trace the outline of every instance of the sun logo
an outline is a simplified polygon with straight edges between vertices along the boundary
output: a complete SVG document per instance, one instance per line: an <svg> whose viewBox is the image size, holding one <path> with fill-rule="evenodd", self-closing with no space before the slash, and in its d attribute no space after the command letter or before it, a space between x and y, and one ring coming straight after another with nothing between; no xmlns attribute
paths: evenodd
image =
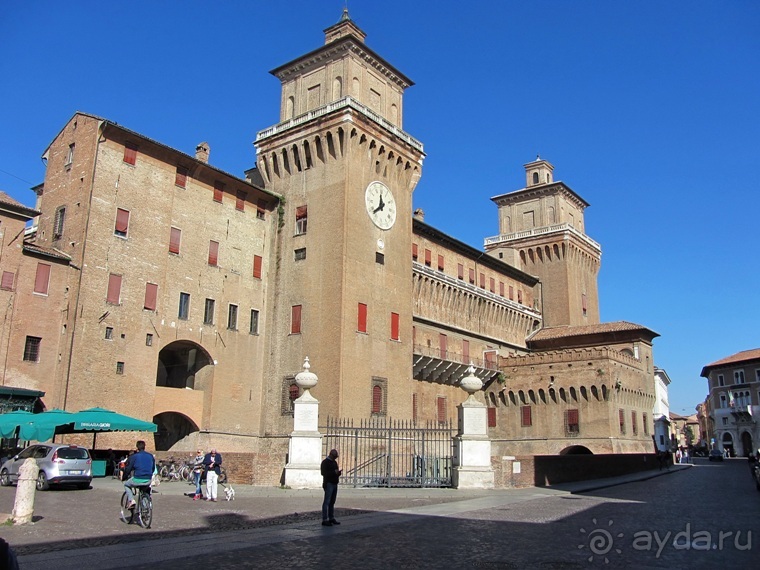
<svg viewBox="0 0 760 570"><path fill-rule="evenodd" d="M592 563L595 555L603 558L605 564L609 564L609 559L607 556L613 549L615 538L621 538L625 535L619 532L614 538L612 532L604 528L595 528L588 532L582 527L579 532L587 536L587 544L580 544L577 548L582 549L588 547L591 553L587 560ZM614 551L619 555L623 552L615 547ZM607 525L608 528L614 524L610 519ZM595 526L598 524L595 518L591 520Z"/></svg>

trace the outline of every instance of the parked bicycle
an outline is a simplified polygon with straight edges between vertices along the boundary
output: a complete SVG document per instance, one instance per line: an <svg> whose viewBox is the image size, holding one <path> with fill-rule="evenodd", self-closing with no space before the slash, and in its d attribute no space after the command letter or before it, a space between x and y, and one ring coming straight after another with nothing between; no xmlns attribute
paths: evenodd
<svg viewBox="0 0 760 570"><path fill-rule="evenodd" d="M122 495L120 503L121 509L120 513L122 521L128 524L136 522L144 528L150 528L153 514L152 490L150 485L142 485L138 486L131 486L135 495L135 504L132 508L127 508L128 500L126 490Z"/></svg>

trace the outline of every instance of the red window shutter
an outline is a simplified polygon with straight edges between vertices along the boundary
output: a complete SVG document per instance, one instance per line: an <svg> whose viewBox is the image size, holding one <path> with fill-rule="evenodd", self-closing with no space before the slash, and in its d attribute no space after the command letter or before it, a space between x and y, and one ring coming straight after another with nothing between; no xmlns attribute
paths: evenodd
<svg viewBox="0 0 760 570"><path fill-rule="evenodd" d="M121 208L117 208L117 211L115 227L115 233L118 235L126 236L128 231L130 212Z"/></svg>
<svg viewBox="0 0 760 570"><path fill-rule="evenodd" d="M412 259L416 261L418 258L418 245L415 243L413 243L412 246Z"/></svg>
<svg viewBox="0 0 760 570"><path fill-rule="evenodd" d="M517 293L517 297L518 303L522 303L523 300L522 295L522 290L518 289Z"/></svg>
<svg viewBox="0 0 760 570"><path fill-rule="evenodd" d="M504 297L505 293L505 286L504 282L499 281L499 295L502 297Z"/></svg>
<svg viewBox="0 0 760 570"><path fill-rule="evenodd" d="M372 391L372 406L371 413L378 414L382 412L382 389L379 385L374 385Z"/></svg>
<svg viewBox="0 0 760 570"><path fill-rule="evenodd" d="M153 283L146 283L145 291L144 306L145 309L153 311L156 310L156 305L158 285Z"/></svg>
<svg viewBox="0 0 760 570"><path fill-rule="evenodd" d="M109 277L107 295L107 302L113 304L120 304L120 292L122 280L122 276L120 275L110 274Z"/></svg>
<svg viewBox="0 0 760 570"><path fill-rule="evenodd" d="M514 290L513 286L509 286L509 298L510 300L514 300Z"/></svg>
<svg viewBox="0 0 760 570"><path fill-rule="evenodd" d="M308 208L304 205L305 206L300 206L296 208L296 221L300 220L304 218L307 218L308 212Z"/></svg>
<svg viewBox="0 0 760 570"><path fill-rule="evenodd" d="M391 340L399 340L399 314L391 312Z"/></svg>
<svg viewBox="0 0 760 570"><path fill-rule="evenodd" d="M185 188L186 186L186 182L188 170L184 167L178 166L176 172L175 181L175 185Z"/></svg>
<svg viewBox="0 0 760 570"><path fill-rule="evenodd" d="M179 254L180 252L181 234L181 230L177 228L172 227L171 229L169 249L169 253Z"/></svg>
<svg viewBox="0 0 760 570"><path fill-rule="evenodd" d="M209 244L208 265L213 266L217 266L218 258L218 253L219 243L215 241L211 240Z"/></svg>
<svg viewBox="0 0 760 570"><path fill-rule="evenodd" d="M465 364L469 363L470 357L470 348L469 341L467 340L463 340L462 348L462 352L463 360Z"/></svg>
<svg viewBox="0 0 760 570"><path fill-rule="evenodd" d="M487 409L488 411L488 417L487 419L489 428L496 427L496 408L492 407L491 407Z"/></svg>
<svg viewBox="0 0 760 570"><path fill-rule="evenodd" d="M137 146L133 144L128 143L125 145L124 156L123 161L128 164L132 165L136 165Z"/></svg>
<svg viewBox="0 0 760 570"><path fill-rule="evenodd" d="M524 427L528 427L532 425L532 410L531 406L522 406L521 409L521 425Z"/></svg>
<svg viewBox="0 0 760 570"><path fill-rule="evenodd" d="M244 211L246 197L246 193L242 191L237 191L236 194L236 209L240 211Z"/></svg>
<svg viewBox="0 0 760 570"><path fill-rule="evenodd" d="M579 416L578 411L577 409L569 409L567 412L567 419L568 425L573 426L577 426L579 422L578 420Z"/></svg>
<svg viewBox="0 0 760 570"><path fill-rule="evenodd" d="M635 411L631 411L631 418L632 434L635 435L637 434L637 422L636 413Z"/></svg>
<svg viewBox="0 0 760 570"><path fill-rule="evenodd" d="M486 285L485 279L485 275L484 273L480 273L479 276L480 287L484 289L485 289Z"/></svg>
<svg viewBox="0 0 760 570"><path fill-rule="evenodd" d="M489 278L489 291L492 293L496 292L495 291L495 279L493 278Z"/></svg>
<svg viewBox="0 0 760 570"><path fill-rule="evenodd" d="M302 305L296 305L291 307L291 334L301 334L301 327Z"/></svg>
<svg viewBox="0 0 760 570"><path fill-rule="evenodd" d="M441 423L446 421L446 397L437 397L437 420Z"/></svg>
<svg viewBox="0 0 760 570"><path fill-rule="evenodd" d="M15 275L13 272L3 271L2 277L2 281L0 284L0 288L4 290L13 290L14 281L15 279Z"/></svg>
<svg viewBox="0 0 760 570"><path fill-rule="evenodd" d="M257 279L261 279L262 275L262 262L263 260L261 256L255 255L254 254L253 271L253 277Z"/></svg>
<svg viewBox="0 0 760 570"><path fill-rule="evenodd" d="M464 279L464 268L463 264L458 264L458 279Z"/></svg>
<svg viewBox="0 0 760 570"><path fill-rule="evenodd" d="M475 284L475 270L473 269L469 269L469 283L471 284Z"/></svg>
<svg viewBox="0 0 760 570"><path fill-rule="evenodd" d="M447 335L441 333L439 336L439 341L440 357L443 359L447 359L448 355L447 354Z"/></svg>
<svg viewBox="0 0 760 570"><path fill-rule="evenodd" d="M213 200L217 202L222 202L224 189L224 184L218 181L214 183L214 187Z"/></svg>
<svg viewBox="0 0 760 570"><path fill-rule="evenodd" d="M587 299L586 294L582 294L582 309L584 313L587 311Z"/></svg>
<svg viewBox="0 0 760 570"><path fill-rule="evenodd" d="M425 255L424 262L426 266L431 266L432 260L431 262L432 255L431 250L427 249L425 249L424 254Z"/></svg>
<svg viewBox="0 0 760 570"><path fill-rule="evenodd" d="M50 264L38 263L36 273L34 289L34 293L44 294L48 294L49 279L51 268Z"/></svg>
<svg viewBox="0 0 760 570"><path fill-rule="evenodd" d="M444 256L442 255L438 255L438 270L440 271L444 271Z"/></svg>
<svg viewBox="0 0 760 570"><path fill-rule="evenodd" d="M359 332L366 333L367 331L367 305L363 303L358 303L358 320L357 329Z"/></svg>

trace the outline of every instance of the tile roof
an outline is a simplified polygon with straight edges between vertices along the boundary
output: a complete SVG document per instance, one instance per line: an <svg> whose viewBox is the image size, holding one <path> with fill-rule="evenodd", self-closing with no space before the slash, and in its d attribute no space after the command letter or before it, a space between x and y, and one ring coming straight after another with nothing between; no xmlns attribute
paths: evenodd
<svg viewBox="0 0 760 570"><path fill-rule="evenodd" d="M54 248L45 247L34 244L28 242L24 242L23 247L24 251L38 254L59 259L66 261L71 261L71 257L68 255Z"/></svg>
<svg viewBox="0 0 760 570"><path fill-rule="evenodd" d="M705 366L705 369L723 365L753 360L760 360L760 347L755 349L745 350L719 360Z"/></svg>
<svg viewBox="0 0 760 570"><path fill-rule="evenodd" d="M5 192L0 190L0 204L8 206L23 213L33 216L40 214L37 211L21 203L14 199Z"/></svg>
<svg viewBox="0 0 760 570"><path fill-rule="evenodd" d="M596 334L601 334L628 331L649 330L644 326L625 321L617 321L590 325L572 326L562 326L545 328L540 330L529 339L531 341L537 341Z"/></svg>

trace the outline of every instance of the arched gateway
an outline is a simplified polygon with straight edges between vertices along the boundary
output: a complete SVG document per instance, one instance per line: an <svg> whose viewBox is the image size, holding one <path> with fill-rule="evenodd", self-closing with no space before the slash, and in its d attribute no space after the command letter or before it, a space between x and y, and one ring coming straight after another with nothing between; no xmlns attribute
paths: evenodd
<svg viewBox="0 0 760 570"><path fill-rule="evenodd" d="M214 368L214 360L202 346L191 341L181 340L168 344L160 351L156 375L156 402L155 409L157 413L152 420L159 426L155 436L155 446L158 451L169 450L179 441L198 430L203 416L205 396L212 391Z"/></svg>

